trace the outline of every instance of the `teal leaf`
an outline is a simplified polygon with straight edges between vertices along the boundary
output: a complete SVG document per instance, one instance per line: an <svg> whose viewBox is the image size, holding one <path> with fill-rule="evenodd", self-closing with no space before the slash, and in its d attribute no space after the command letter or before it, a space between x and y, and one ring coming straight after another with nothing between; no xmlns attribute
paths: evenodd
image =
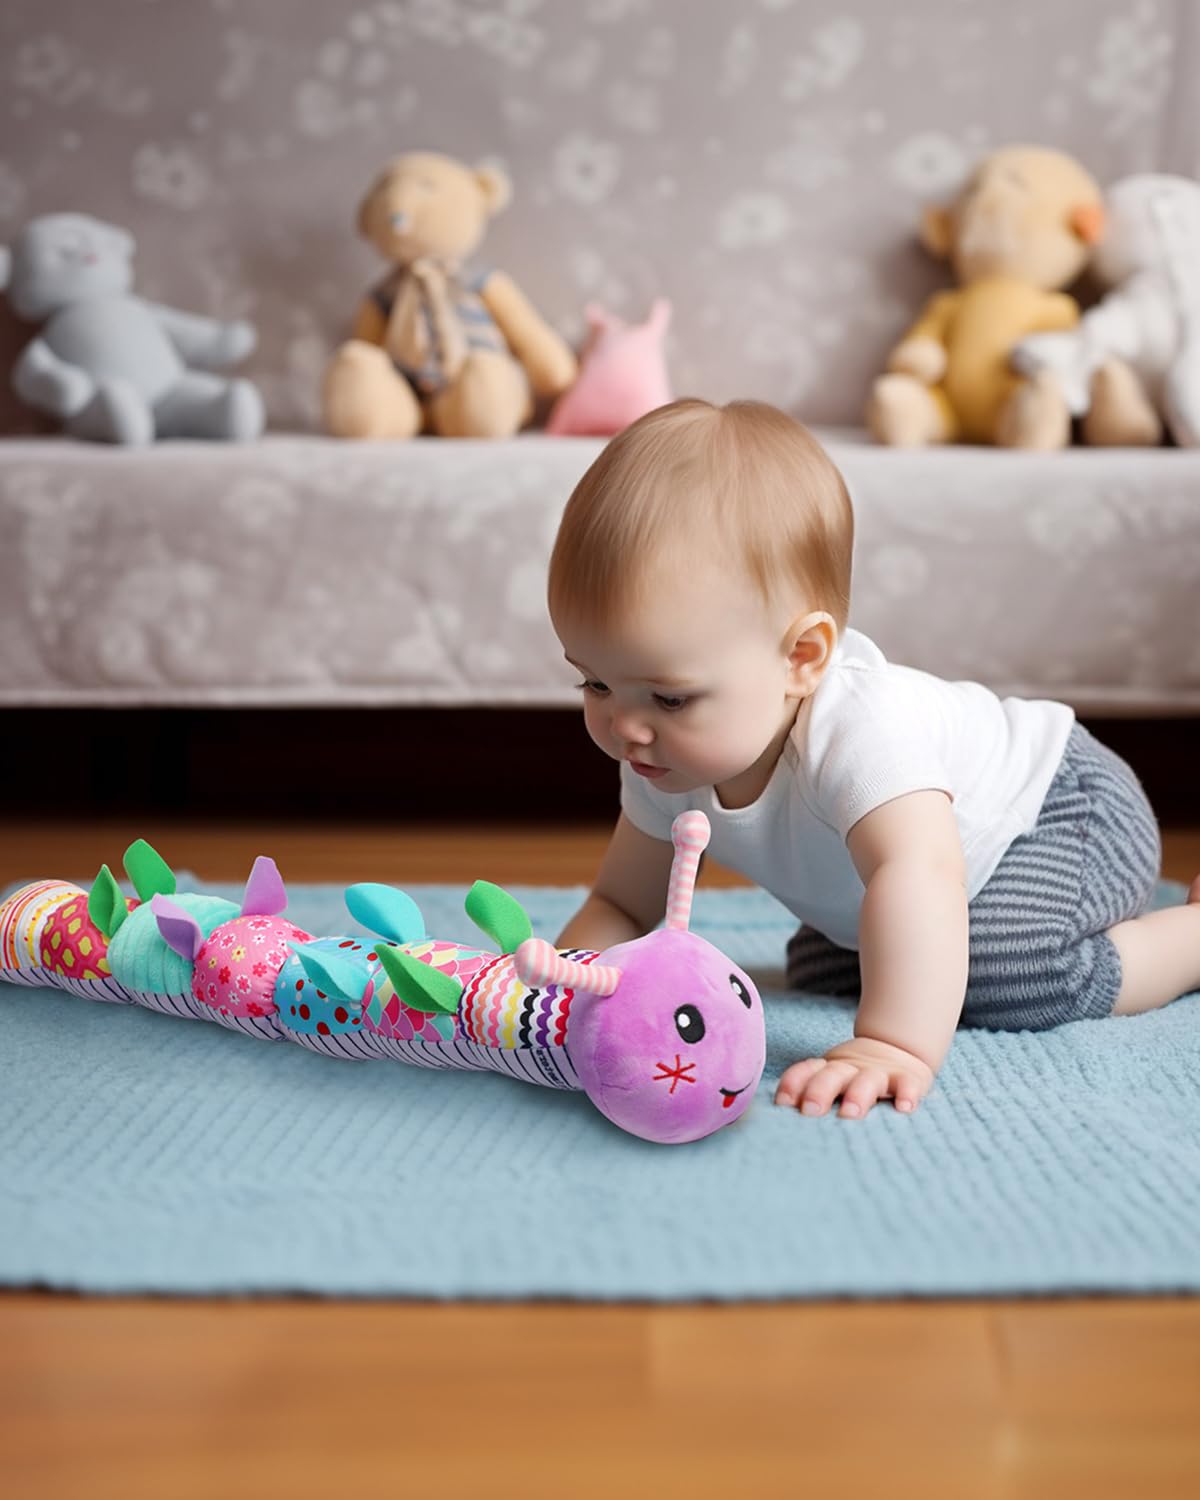
<svg viewBox="0 0 1200 1500"><path fill-rule="evenodd" d="M398 943L414 943L423 940L426 935L424 920L415 902L404 892L384 884L364 882L347 887L344 897L347 908L353 918L369 931Z"/></svg>
<svg viewBox="0 0 1200 1500"><path fill-rule="evenodd" d="M316 951L301 944L291 944L306 974L320 992L331 997L355 1003L360 1002L368 977L367 969L337 953Z"/></svg>

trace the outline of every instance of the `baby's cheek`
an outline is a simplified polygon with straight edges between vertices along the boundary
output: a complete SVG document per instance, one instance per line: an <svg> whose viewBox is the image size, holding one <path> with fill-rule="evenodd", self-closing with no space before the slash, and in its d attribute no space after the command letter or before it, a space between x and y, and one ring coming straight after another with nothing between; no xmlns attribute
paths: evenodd
<svg viewBox="0 0 1200 1500"><path fill-rule="evenodd" d="M585 727L591 739L602 749L607 749L607 720L597 709L591 699L585 701L584 715L585 721Z"/></svg>

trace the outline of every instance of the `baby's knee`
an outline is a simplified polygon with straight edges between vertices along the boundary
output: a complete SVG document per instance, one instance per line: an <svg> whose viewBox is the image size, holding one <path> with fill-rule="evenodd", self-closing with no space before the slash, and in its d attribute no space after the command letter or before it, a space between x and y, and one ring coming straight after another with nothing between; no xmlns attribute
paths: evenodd
<svg viewBox="0 0 1200 1500"><path fill-rule="evenodd" d="M972 957L960 1026L1009 1031L1050 1029L1077 1020L1102 1018L1111 1014L1121 987L1121 962L1115 946L1105 933L1096 933L1059 944L1041 946L1013 942L1002 955L992 954L981 960Z"/></svg>

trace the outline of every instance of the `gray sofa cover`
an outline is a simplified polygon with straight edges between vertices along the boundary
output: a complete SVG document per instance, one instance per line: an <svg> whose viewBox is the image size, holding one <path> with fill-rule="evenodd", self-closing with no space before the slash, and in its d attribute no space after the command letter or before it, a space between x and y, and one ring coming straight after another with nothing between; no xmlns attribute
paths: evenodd
<svg viewBox="0 0 1200 1500"><path fill-rule="evenodd" d="M251 446L166 444L136 453L60 441L10 441L0 445L0 705L571 704L578 698L544 610L545 568L562 505L601 443L528 434L507 442L342 443L314 436L271 436ZM971 448L911 453L879 449L854 432L821 432L852 489L858 522L852 619L898 661L1022 694L1055 696L1093 713L1200 713L1200 452L1079 451L1025 455Z"/></svg>

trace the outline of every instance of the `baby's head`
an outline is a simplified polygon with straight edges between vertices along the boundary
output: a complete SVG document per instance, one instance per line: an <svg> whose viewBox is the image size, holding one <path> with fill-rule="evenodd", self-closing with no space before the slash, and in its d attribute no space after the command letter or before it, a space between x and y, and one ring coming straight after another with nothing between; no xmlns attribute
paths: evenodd
<svg viewBox="0 0 1200 1500"><path fill-rule="evenodd" d="M799 423L766 404L738 401L721 408L699 400L682 400L649 413L611 441L579 482L565 509L550 564L548 597L551 616L567 659L580 670L589 735L613 758L628 760L663 792L682 792L707 784L722 788L726 806L756 797L785 740L801 701L817 687L848 616L853 513L842 476L814 437Z"/></svg>

